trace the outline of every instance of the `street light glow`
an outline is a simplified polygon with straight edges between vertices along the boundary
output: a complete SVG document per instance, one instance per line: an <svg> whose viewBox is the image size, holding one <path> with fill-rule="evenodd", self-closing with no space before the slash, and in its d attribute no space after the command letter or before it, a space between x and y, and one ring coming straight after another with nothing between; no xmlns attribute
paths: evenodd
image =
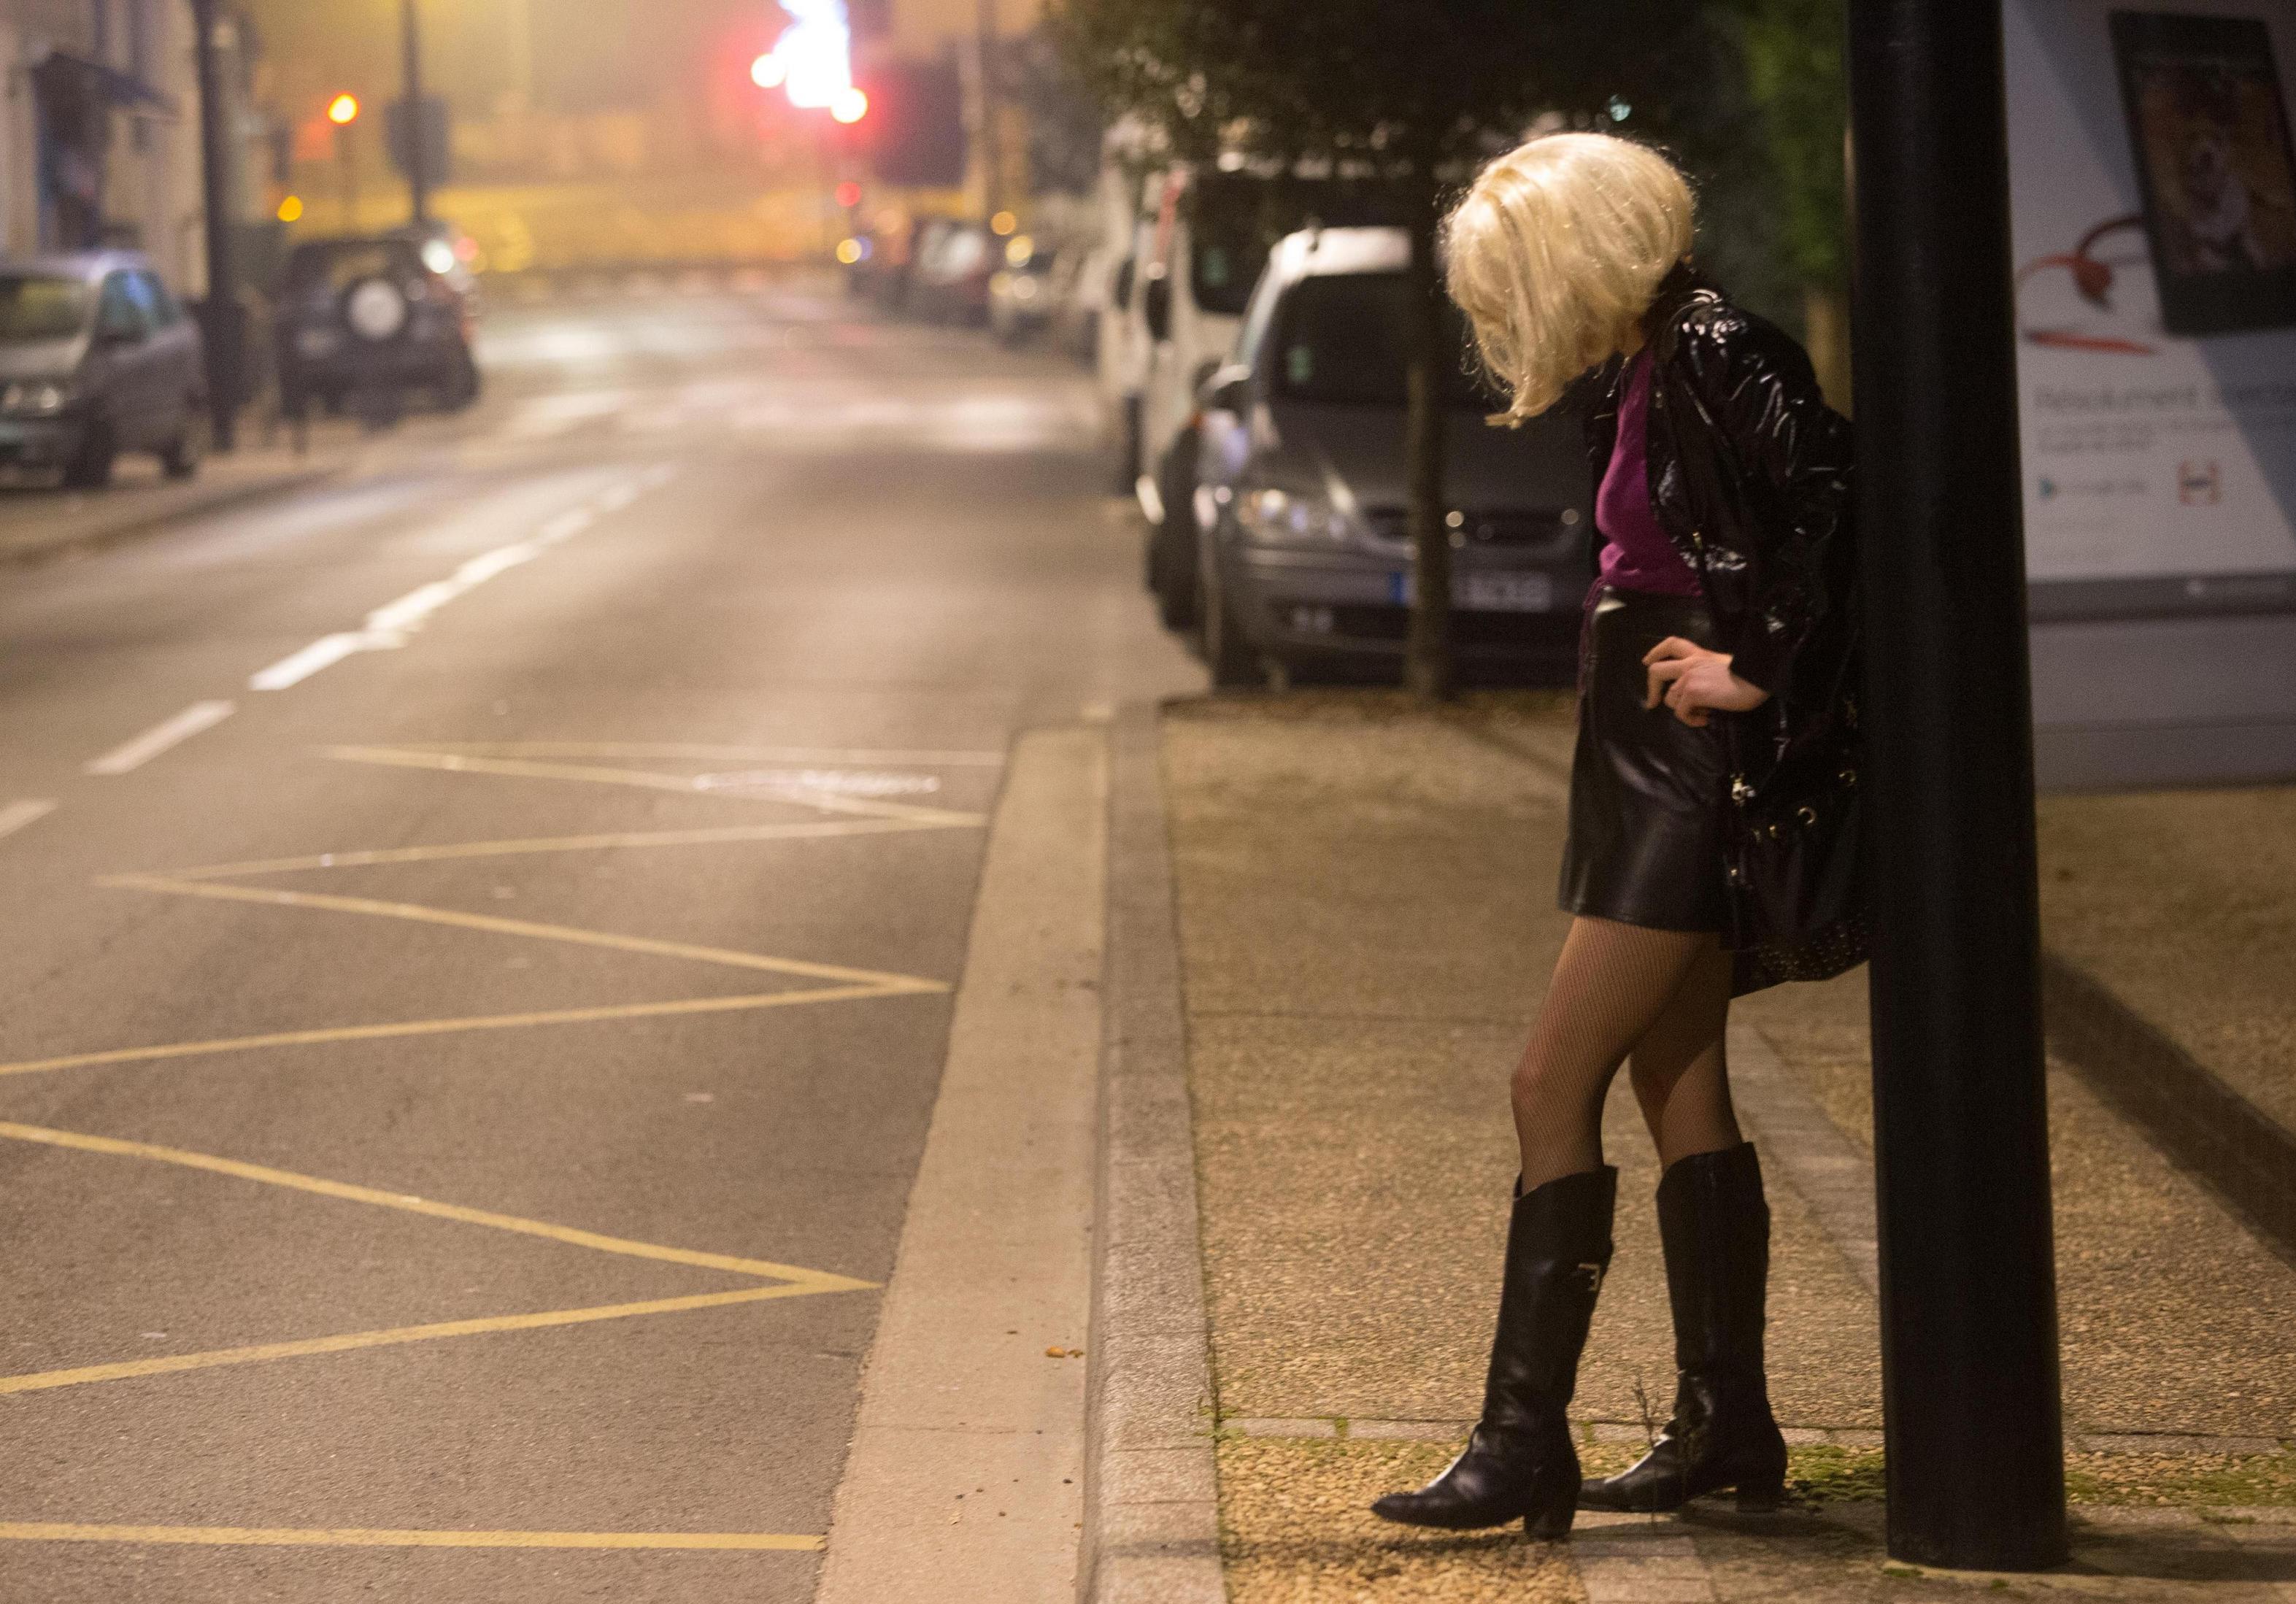
<svg viewBox="0 0 2296 1604"><path fill-rule="evenodd" d="M769 53L757 58L751 65L751 79L761 88L783 88L793 108L829 110L839 122L855 123L866 112L867 97L852 84L850 58L850 34L845 0L779 0L780 7L791 20Z"/></svg>
<svg viewBox="0 0 2296 1604"><path fill-rule="evenodd" d="M346 126L357 119L360 110L360 103L355 95L348 93L336 94L328 105L326 114L330 121L337 126Z"/></svg>
<svg viewBox="0 0 2296 1604"><path fill-rule="evenodd" d="M299 220L304 213L304 205L299 197L290 193L282 200L276 210L276 216L279 222L291 224Z"/></svg>

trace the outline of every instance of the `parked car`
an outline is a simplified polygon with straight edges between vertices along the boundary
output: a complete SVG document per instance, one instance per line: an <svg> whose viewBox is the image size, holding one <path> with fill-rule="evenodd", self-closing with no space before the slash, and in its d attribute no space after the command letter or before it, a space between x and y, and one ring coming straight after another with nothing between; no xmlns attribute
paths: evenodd
<svg viewBox="0 0 2296 1604"><path fill-rule="evenodd" d="M1049 329L1063 303L1076 292L1080 255L1023 233L1004 241L1004 266L990 276L988 310L990 328L999 341L1008 346L1019 346Z"/></svg>
<svg viewBox="0 0 2296 1604"><path fill-rule="evenodd" d="M908 292L908 306L914 314L931 322L978 325L988 321L990 281L1001 245L982 225L942 218L924 224L916 242Z"/></svg>
<svg viewBox="0 0 2296 1604"><path fill-rule="evenodd" d="M128 450L154 452L171 478L196 473L207 441L208 420L204 354L198 328L145 259L132 252L98 251L0 264L0 462L28 469L59 471L67 485L91 488L109 481L117 455Z"/></svg>
<svg viewBox="0 0 2296 1604"><path fill-rule="evenodd" d="M1217 683L1249 683L1271 662L1289 667L1341 658L1399 659L1408 623L1413 574L1406 528L1405 356L1408 235L1395 227L1304 230L1278 243L1254 292L1233 361L1214 374L1203 391L1193 514L1200 528L1201 639ZM1591 487L1577 421L1554 413L1512 430L1485 422L1497 404L1456 364L1447 364L1446 486L1454 567L1453 646L1461 665L1568 683L1591 564ZM1454 327L1455 349L1464 351L1464 329Z"/></svg>
<svg viewBox="0 0 2296 1604"><path fill-rule="evenodd" d="M1198 397L1204 380L1226 359L1240 333L1248 299L1275 241L1313 221L1325 225L1391 224L1391 200L1380 191L1330 176L1273 172L1224 162L1209 168L1177 167L1151 176L1141 192L1134 282L1126 317L1134 326L1130 338L1103 346L1138 386L1123 415L1127 426L1118 444L1135 476L1129 484L1148 523L1144 573L1168 626L1191 624L1198 586L1194 567L1199 538L1191 501L1199 437Z"/></svg>
<svg viewBox="0 0 2296 1604"><path fill-rule="evenodd" d="M435 241L403 234L306 241L289 253L276 296L275 334L282 408L291 418L303 416L313 401L339 411L354 394L380 393L396 401L410 391L427 391L439 405L459 408L477 399L481 383L472 349L472 307L450 272L440 272L423 258Z"/></svg>

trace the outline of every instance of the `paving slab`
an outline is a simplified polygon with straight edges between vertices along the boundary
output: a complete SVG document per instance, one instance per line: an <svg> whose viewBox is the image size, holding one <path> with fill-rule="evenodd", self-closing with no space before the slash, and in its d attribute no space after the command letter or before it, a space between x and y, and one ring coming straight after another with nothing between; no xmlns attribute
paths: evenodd
<svg viewBox="0 0 2296 1604"><path fill-rule="evenodd" d="M1427 715L1390 698L1309 693L1177 703L1165 717L1165 770L1177 885L1219 1443L1223 1544L1235 1599L1868 1599L1912 1586L1964 1586L1884 1565L1870 1207L1870 1098L1863 973L1751 998L1734 1017L1748 1124L1767 1152L1775 1232L1770 1313L1773 1387L1808 1508L1767 1524L1709 1517L1636 1523L1648 1538L1608 1534L1562 1564L1516 1533L1452 1538L1383 1527L1361 1512L1367 1497L1439 1470L1479 1404L1513 1165L1505 1085L1564 928L1554 905L1570 709L1556 699L1490 700ZM2279 1539L2233 1540L2192 1511L2226 1505L2265 1510L2271 1528L2296 1502L2296 1275L2204 1186L2059 1066L2050 1077L2072 1494L2086 1512L2074 1567L2014 1584L2101 1597L2286 1598L2296 1567ZM1657 1172L1622 1084L1606 1114L1607 1156L1622 1168L1618 1245L1574 1405L1591 1468L1625 1461L1671 1395L1670 1339L1650 1197ZM2146 1504L2183 1522L2128 1528L2097 1524Z"/></svg>

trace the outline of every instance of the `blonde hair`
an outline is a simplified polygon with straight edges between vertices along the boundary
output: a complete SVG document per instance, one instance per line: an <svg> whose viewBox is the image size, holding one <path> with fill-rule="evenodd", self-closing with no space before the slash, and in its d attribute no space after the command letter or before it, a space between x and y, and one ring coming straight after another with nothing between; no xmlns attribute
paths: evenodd
<svg viewBox="0 0 2296 1604"><path fill-rule="evenodd" d="M1447 290L1469 317L1480 361L1509 395L1508 409L1492 421L1515 424L1546 411L1576 377L1626 348L1663 277L1691 251L1694 205L1685 176L1661 155L1634 142L1602 134L1562 133L1532 138L1488 165L1445 223Z"/></svg>

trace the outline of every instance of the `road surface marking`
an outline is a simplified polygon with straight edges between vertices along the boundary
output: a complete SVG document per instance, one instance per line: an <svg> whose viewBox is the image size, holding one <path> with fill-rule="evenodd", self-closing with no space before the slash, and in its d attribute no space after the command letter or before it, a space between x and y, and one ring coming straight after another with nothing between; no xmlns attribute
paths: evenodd
<svg viewBox="0 0 2296 1604"><path fill-rule="evenodd" d="M0 837L5 837L23 828L53 810L57 804L52 799L19 799L0 807Z"/></svg>
<svg viewBox="0 0 2296 1604"><path fill-rule="evenodd" d="M712 745L688 743L638 743L554 741L424 743L420 749L446 753L511 757L661 757L710 761L742 761L868 765L922 767L977 766L1002 768L1007 758L1002 751Z"/></svg>
<svg viewBox="0 0 2296 1604"><path fill-rule="evenodd" d="M328 634L250 676L250 689L260 691L283 691L365 647L365 638L363 634L345 632Z"/></svg>
<svg viewBox="0 0 2296 1604"><path fill-rule="evenodd" d="M519 936L885 988L889 992L947 992L947 983L914 976L769 956L727 949L373 899L234 885L218 881L184 881L155 875L131 874L101 877L95 883L110 888L138 889L281 906L308 908L413 921L499 934Z"/></svg>
<svg viewBox="0 0 2296 1604"><path fill-rule="evenodd" d="M421 847L331 852L293 857L204 866L171 872L171 880L234 879L256 874L533 854L810 839L903 832L943 828L930 822L898 820L830 820L659 831L469 842Z"/></svg>
<svg viewBox="0 0 2296 1604"><path fill-rule="evenodd" d="M80 1053L0 1065L0 1076L285 1047L316 1045L473 1031L703 1014L925 994L918 988L857 985L720 997L706 997L506 1014L333 1027Z"/></svg>
<svg viewBox="0 0 2296 1604"><path fill-rule="evenodd" d="M440 1322L174 1355L0 1378L0 1396L109 1381L480 1335L544 1329L734 1305L817 1294L840 1289L806 1283L786 1284L615 1305Z"/></svg>
<svg viewBox="0 0 2296 1604"><path fill-rule="evenodd" d="M283 691L355 653L403 648L409 634L421 628L433 612L506 570L533 560L548 548L586 530L603 511L619 511L630 505L644 490L667 481L658 469L619 481L581 504L561 511L545 521L530 538L483 552L463 562L449 578L430 583L368 613L361 630L331 633L250 677L250 690Z"/></svg>
<svg viewBox="0 0 2296 1604"><path fill-rule="evenodd" d="M222 722L234 712L234 704L226 700L203 700L191 705L179 713L84 765L84 773L92 775L113 776L126 774L183 741Z"/></svg>
<svg viewBox="0 0 2296 1604"><path fill-rule="evenodd" d="M553 1240L600 1252L817 1286L822 1290L866 1289L875 1284L777 1263L657 1245L280 1169L160 1145L0 1121L0 1138L175 1165L265 1184Z"/></svg>
<svg viewBox="0 0 2296 1604"><path fill-rule="evenodd" d="M319 1547L502 1548L770 1551L816 1551L825 1540L816 1535L753 1533L668 1533L354 1528L275 1528L0 1522L0 1541L64 1542L234 1546Z"/></svg>
<svg viewBox="0 0 2296 1604"><path fill-rule="evenodd" d="M463 773L627 785L691 795L712 795L702 776L638 771L392 748L337 747L323 749L327 757L344 761ZM827 811L956 826L979 826L986 822L982 814L855 797L793 786L760 787L756 789L783 799Z"/></svg>
<svg viewBox="0 0 2296 1604"><path fill-rule="evenodd" d="M537 540L551 544L559 544L587 528L597 515L588 507L576 507L560 514L546 522L538 532ZM636 487L625 484L615 487L624 495L615 506L623 508L635 500L637 493Z"/></svg>

